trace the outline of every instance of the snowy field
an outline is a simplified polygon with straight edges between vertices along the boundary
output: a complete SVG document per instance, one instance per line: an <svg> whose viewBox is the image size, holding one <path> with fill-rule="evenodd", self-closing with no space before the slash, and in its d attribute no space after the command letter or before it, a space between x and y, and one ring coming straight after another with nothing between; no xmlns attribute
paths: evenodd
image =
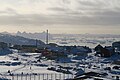
<svg viewBox="0 0 120 80"><path fill-rule="evenodd" d="M6 55L4 56L0 56L0 69L1 77L6 78L8 78L12 80L43 80L43 77L46 80L56 80L58 77L58 80L61 80L69 78L73 78L77 72L81 70L87 72L91 72L91 71L103 73L107 73L109 75L104 77L102 77L106 80L110 80L115 79L115 76L119 76L120 78L120 70L118 70L112 69L113 66L117 66L112 64L111 63L111 59L120 59L120 55L112 56L114 57L110 59L95 57L92 52L90 55L89 53L88 57L85 58L87 59L77 60L72 59L72 61L75 63L55 63L54 61L48 60L44 60L46 59L41 60L41 62L36 62L37 58L40 54L38 53L15 53L13 54ZM47 68L52 66L57 68L58 66L59 65L67 67L72 67L73 69L68 70L72 72L72 74L64 74L59 72L48 70L47 69ZM107 70L107 71L103 69L107 67L111 67L112 71L111 69L111 72ZM8 74L8 69L11 72L9 73ZM13 64L15 63L21 63L19 64ZM104 63L106 62L110 62L110 63ZM15 59L18 58L17 60ZM116 70L116 74L115 72ZM74 70L75 69L77 70Z"/></svg>
<svg viewBox="0 0 120 80"><path fill-rule="evenodd" d="M70 74L69 75L67 74L59 73L54 71L48 70L47 69L50 65L51 67L51 61L41 60L41 62L36 62L38 63L34 62L38 60L34 57L37 57L41 54L35 53L15 53L13 54L6 55L4 56L0 56L0 71L1 75L3 78L7 78L13 80L27 80L25 79L32 80L43 80L43 78L48 80L49 79L54 80L58 78L58 79L63 80L64 77L64 79L67 78L71 78L74 76ZM16 62L21 64L17 64L13 65L13 63L17 63ZM17 58L18 58L18 60L14 60ZM23 75L21 78L22 73ZM10 71L10 73L7 72ZM13 76L14 74L14 78Z"/></svg>

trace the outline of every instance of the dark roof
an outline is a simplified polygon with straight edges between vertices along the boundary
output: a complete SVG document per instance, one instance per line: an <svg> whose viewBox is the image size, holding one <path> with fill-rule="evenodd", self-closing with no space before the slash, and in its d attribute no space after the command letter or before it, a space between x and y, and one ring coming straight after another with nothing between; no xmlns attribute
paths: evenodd
<svg viewBox="0 0 120 80"><path fill-rule="evenodd" d="M101 49L99 48L103 48L103 46L101 46L100 44L96 46L95 49L96 50Z"/></svg>
<svg viewBox="0 0 120 80"><path fill-rule="evenodd" d="M81 75L76 76L73 80L85 79L90 78L94 76L99 76L101 74L94 72L87 72L89 73L85 73Z"/></svg>

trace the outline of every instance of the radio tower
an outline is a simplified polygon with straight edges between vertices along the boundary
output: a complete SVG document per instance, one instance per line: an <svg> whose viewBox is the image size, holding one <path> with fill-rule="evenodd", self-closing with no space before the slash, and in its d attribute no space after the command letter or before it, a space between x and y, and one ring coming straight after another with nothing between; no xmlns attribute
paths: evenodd
<svg viewBox="0 0 120 80"><path fill-rule="evenodd" d="M48 31L47 29L46 38L46 44L48 44Z"/></svg>

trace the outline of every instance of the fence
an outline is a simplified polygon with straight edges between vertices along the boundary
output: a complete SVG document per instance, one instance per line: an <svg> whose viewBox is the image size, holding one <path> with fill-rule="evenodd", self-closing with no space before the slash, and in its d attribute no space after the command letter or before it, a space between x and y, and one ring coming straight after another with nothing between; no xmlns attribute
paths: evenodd
<svg viewBox="0 0 120 80"><path fill-rule="evenodd" d="M39 74L33 73L35 74L12 74L8 76L5 77L11 80L62 80L69 79L73 79L74 76L71 74L57 74L59 73L55 74L51 73L53 74Z"/></svg>

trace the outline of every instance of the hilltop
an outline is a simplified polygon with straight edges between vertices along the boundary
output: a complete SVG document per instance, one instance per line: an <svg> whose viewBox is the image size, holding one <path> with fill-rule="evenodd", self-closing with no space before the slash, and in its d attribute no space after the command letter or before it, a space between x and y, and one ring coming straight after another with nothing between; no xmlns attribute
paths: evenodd
<svg viewBox="0 0 120 80"><path fill-rule="evenodd" d="M20 36L18 36L7 34L1 34L0 32L0 42L4 42L9 44L10 43L13 45L36 45L36 40L34 39L25 38ZM43 42L40 40L38 40L38 45L45 45L44 42Z"/></svg>

